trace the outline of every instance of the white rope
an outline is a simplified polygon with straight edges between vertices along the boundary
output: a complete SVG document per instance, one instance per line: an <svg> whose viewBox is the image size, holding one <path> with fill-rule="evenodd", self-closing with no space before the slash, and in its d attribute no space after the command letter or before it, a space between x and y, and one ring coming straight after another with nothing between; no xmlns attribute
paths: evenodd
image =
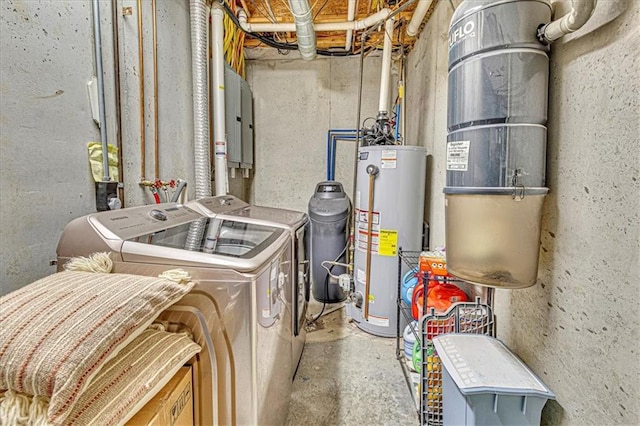
<svg viewBox="0 0 640 426"><path fill-rule="evenodd" d="M158 277L170 280L175 282L179 284L187 284L191 282L191 276L185 270L181 269L171 269L173 270L168 270L160 274Z"/></svg>
<svg viewBox="0 0 640 426"><path fill-rule="evenodd" d="M99 252L93 254L88 257L76 257L72 258L64 265L64 269L68 271L96 272L97 273L110 273L113 267L113 263L109 256L109 254L105 252Z"/></svg>
<svg viewBox="0 0 640 426"><path fill-rule="evenodd" d="M31 425L36 426L48 426L52 424L48 420L47 414L49 403L49 398L42 396L34 396L32 400L31 405L29 409L29 421Z"/></svg>
<svg viewBox="0 0 640 426"><path fill-rule="evenodd" d="M10 390L7 390L0 398L0 424L4 425L33 426L49 426L52 424L48 421L47 414L49 399L42 396L34 397Z"/></svg>

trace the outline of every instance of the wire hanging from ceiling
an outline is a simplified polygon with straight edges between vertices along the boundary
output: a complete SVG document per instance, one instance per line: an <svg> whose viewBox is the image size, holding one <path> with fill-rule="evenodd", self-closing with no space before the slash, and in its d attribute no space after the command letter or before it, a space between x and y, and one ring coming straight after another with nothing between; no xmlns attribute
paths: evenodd
<svg viewBox="0 0 640 426"><path fill-rule="evenodd" d="M236 10L235 1L223 0L216 0L222 7L226 14L225 18L225 22L232 23L235 28L234 33L242 33L242 49L235 44L237 51L242 54L234 60L242 63L242 67L244 67L244 38L247 36L259 40L262 44L276 49L282 54L286 54L290 51L294 50L298 50L298 44L285 41L281 41L284 33L273 33L270 35L263 33L257 33L247 32L242 29L236 15ZM361 54L364 50L365 53L375 49L379 50L382 47L367 43L367 45L351 51L346 51L343 49L317 49L317 54L323 56L337 57L354 56ZM270 16L270 12L265 13L258 4L263 3L262 7L267 4L271 10L269 1L259 2L255 0L250 0L251 3L259 13L273 23L277 23L276 15ZM403 4L399 4L395 10L403 8L407 4L415 0L406 0ZM325 0L324 4L320 8L316 13L316 17L329 1ZM375 2L375 6L379 7L385 3L379 0ZM399 47L395 47L394 50L399 49ZM314 5L320 0L316 0ZM356 36L354 31L354 38Z"/></svg>

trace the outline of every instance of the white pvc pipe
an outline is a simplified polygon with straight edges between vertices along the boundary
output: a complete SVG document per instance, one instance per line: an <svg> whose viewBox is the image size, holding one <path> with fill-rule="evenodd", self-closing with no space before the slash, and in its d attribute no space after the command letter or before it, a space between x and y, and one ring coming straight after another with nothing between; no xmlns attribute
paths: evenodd
<svg viewBox="0 0 640 426"><path fill-rule="evenodd" d="M426 14L430 7L433 0L418 0L418 3L406 30L406 34L411 37L416 36L419 30L423 20Z"/></svg>
<svg viewBox="0 0 640 426"><path fill-rule="evenodd" d="M355 18L356 0L348 0L347 22L353 22ZM347 30L346 36L345 47L345 51L349 52L351 50L353 30L349 29L351 30Z"/></svg>
<svg viewBox="0 0 640 426"><path fill-rule="evenodd" d="M227 150L225 119L224 62L224 49L223 44L224 40L223 27L224 12L218 4L214 3L211 9L211 35L212 57L212 73L213 119L214 139L213 137L214 155L214 163L215 195L224 195L227 191L227 162L226 158Z"/></svg>
<svg viewBox="0 0 640 426"><path fill-rule="evenodd" d="M390 9L384 8L372 15L357 21L332 22L324 23L314 23L313 28L317 31L336 31L359 30L365 29L375 25L386 19L391 13ZM296 27L295 23L249 23L245 12L241 9L238 14L238 18L241 28L247 32L292 32L296 31Z"/></svg>
<svg viewBox="0 0 640 426"><path fill-rule="evenodd" d="M378 112L388 112L389 104L390 81L391 69L392 40L394 28L394 21L392 17L391 19L386 20L385 25L384 43L383 47L382 62L382 68L380 84L380 98Z"/></svg>
<svg viewBox="0 0 640 426"><path fill-rule="evenodd" d="M560 38L565 35L576 31L582 27L591 17L596 6L598 0L571 0L572 8L570 12L558 19L553 21L542 28L540 32L540 36L545 43L550 43Z"/></svg>

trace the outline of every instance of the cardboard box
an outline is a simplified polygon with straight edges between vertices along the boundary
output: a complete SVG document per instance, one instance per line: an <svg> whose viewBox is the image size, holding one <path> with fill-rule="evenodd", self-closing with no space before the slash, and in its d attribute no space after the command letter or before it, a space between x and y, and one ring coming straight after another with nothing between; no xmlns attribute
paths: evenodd
<svg viewBox="0 0 640 426"><path fill-rule="evenodd" d="M181 368L171 380L132 418L125 425L130 426L194 426L193 407L193 399L192 372L191 367L187 366Z"/></svg>

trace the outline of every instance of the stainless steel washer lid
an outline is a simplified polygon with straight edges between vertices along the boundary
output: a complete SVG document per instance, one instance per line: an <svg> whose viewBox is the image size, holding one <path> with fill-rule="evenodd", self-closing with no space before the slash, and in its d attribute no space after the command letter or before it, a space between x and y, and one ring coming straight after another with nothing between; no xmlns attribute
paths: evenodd
<svg viewBox="0 0 640 426"><path fill-rule="evenodd" d="M444 334L433 338L434 345L444 367L456 384L462 394L469 395L484 393L526 395L555 399L555 395L551 391L534 373L499 340L485 335L461 334Z"/></svg>

